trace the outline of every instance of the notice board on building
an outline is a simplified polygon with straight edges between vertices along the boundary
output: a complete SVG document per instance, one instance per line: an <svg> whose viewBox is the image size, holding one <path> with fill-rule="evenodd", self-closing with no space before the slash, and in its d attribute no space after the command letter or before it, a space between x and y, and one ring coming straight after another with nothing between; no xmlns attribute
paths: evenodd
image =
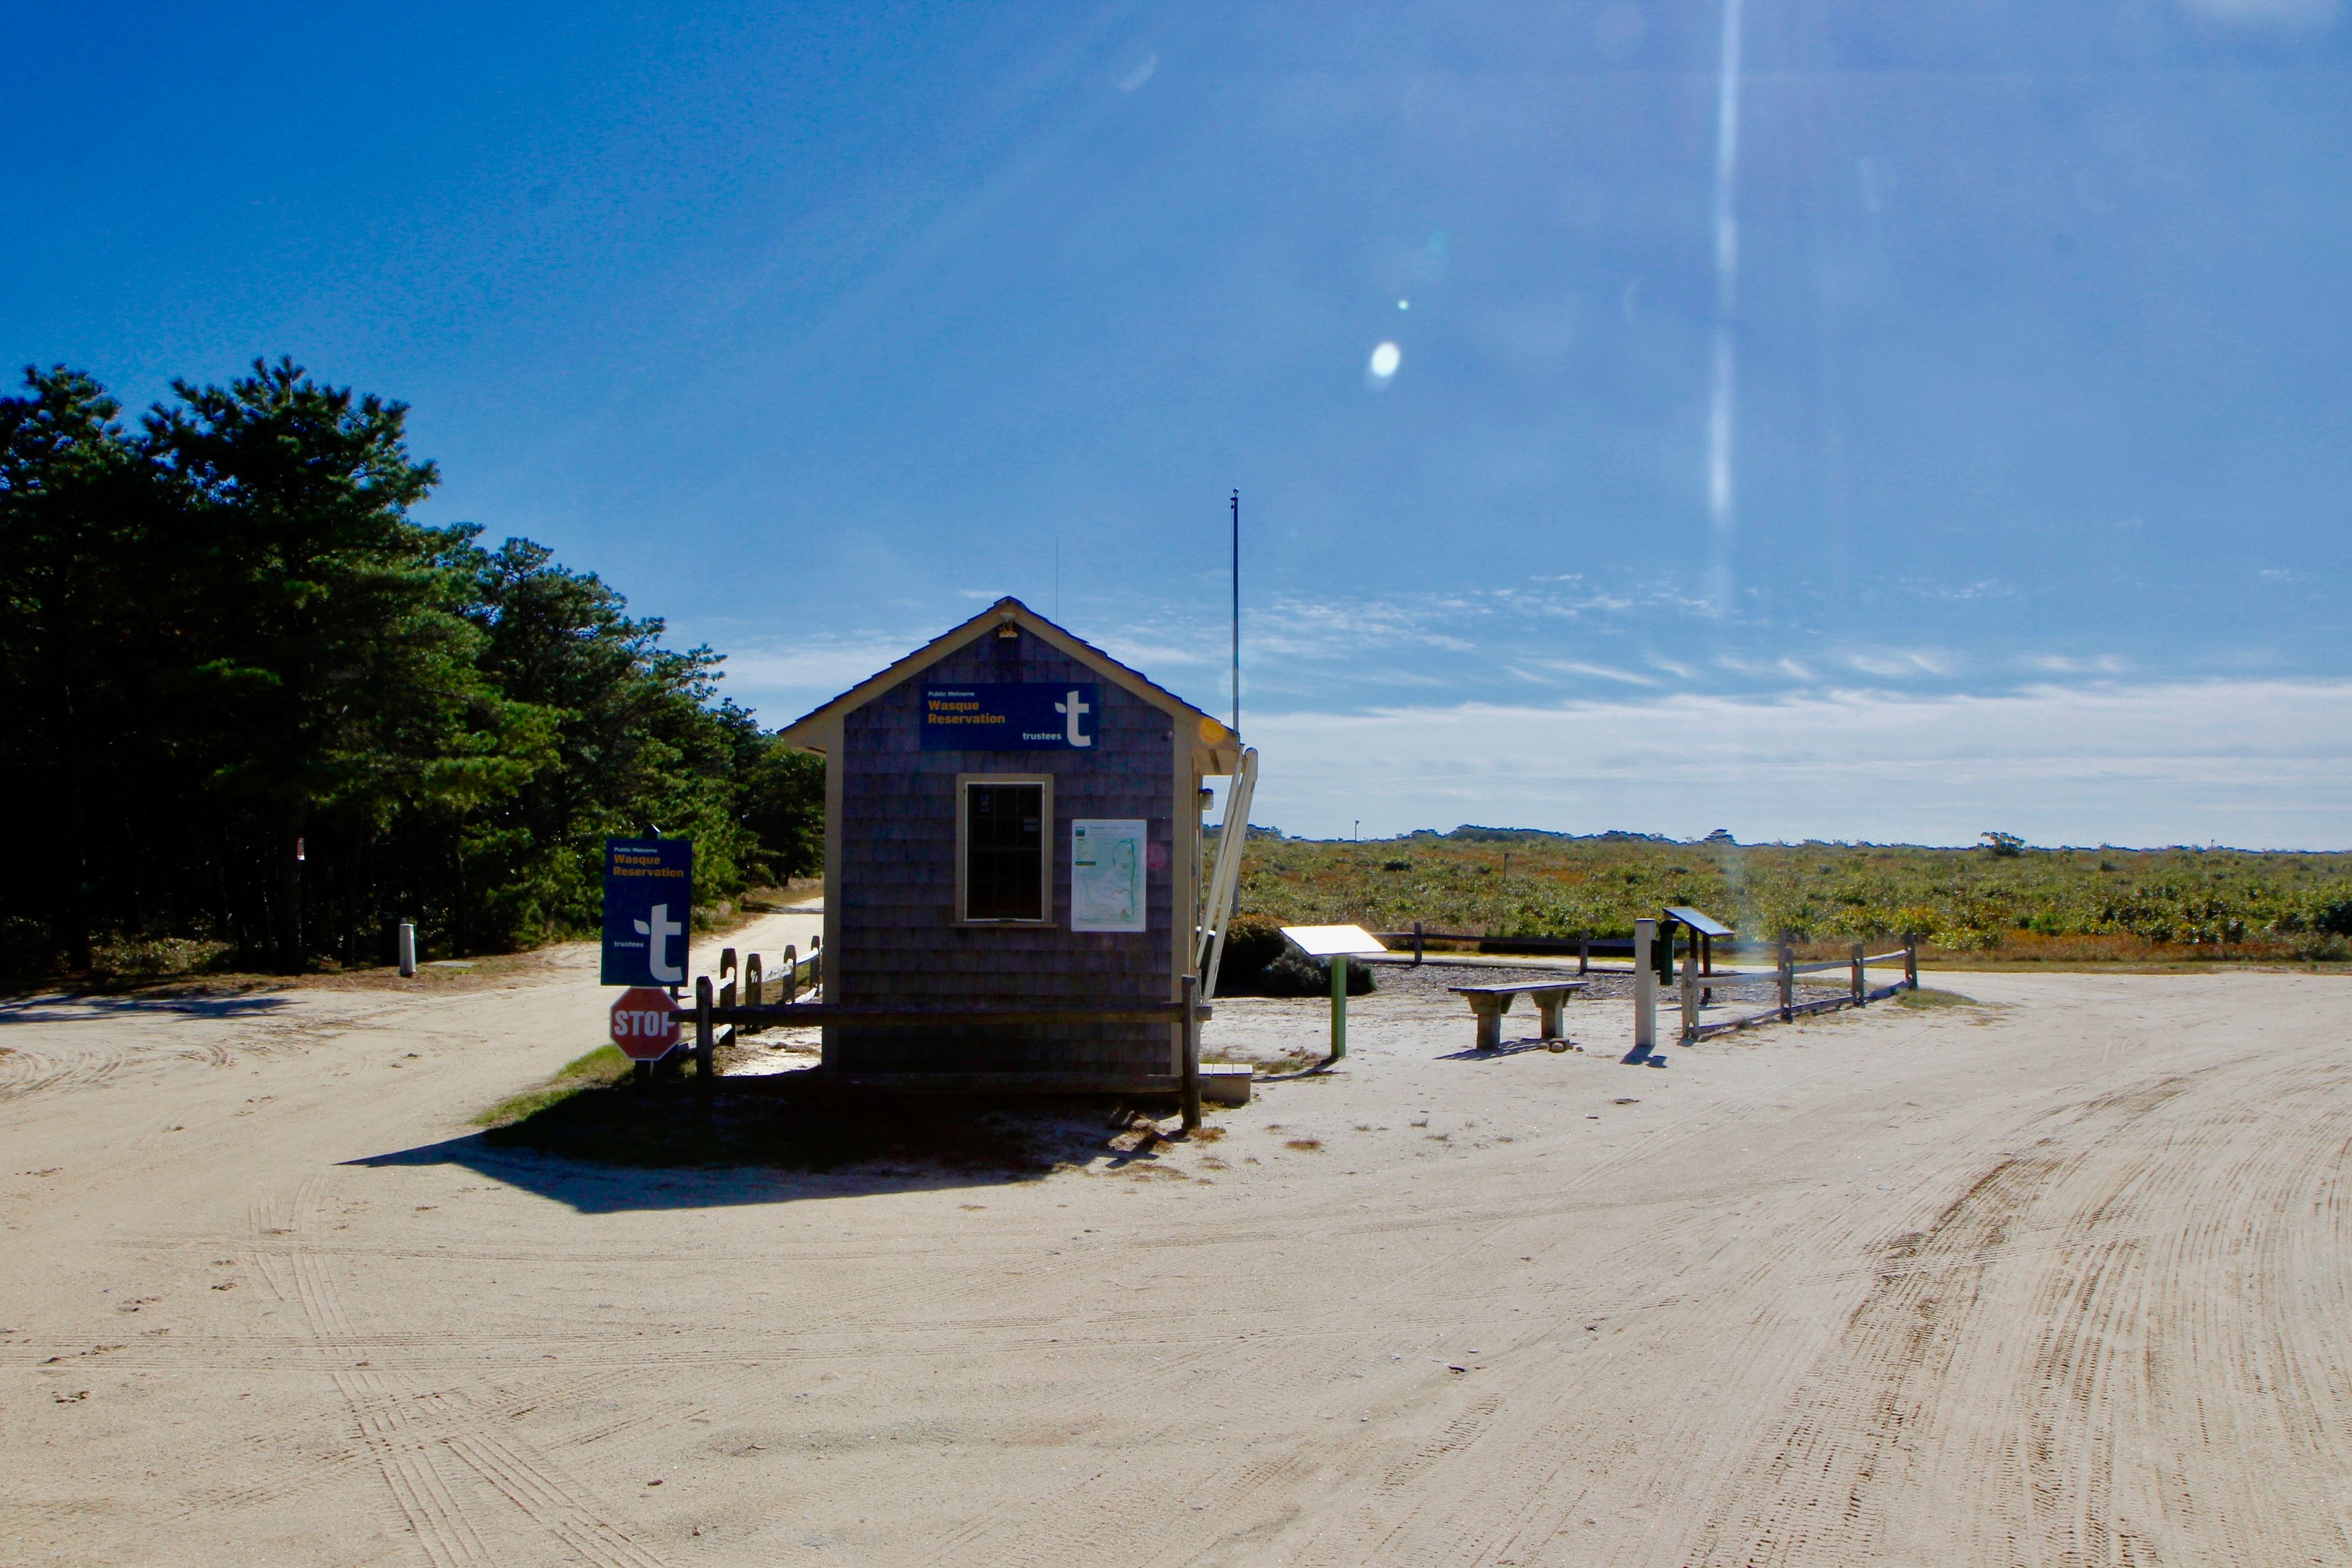
<svg viewBox="0 0 2352 1568"><path fill-rule="evenodd" d="M1140 932L1146 931L1147 824L1144 820L1078 819L1072 822L1070 926L1074 931Z"/></svg>
<svg viewBox="0 0 2352 1568"><path fill-rule="evenodd" d="M1100 708L1099 686L1086 682L1013 682L924 686L920 719L922 750L1088 750L1096 744Z"/></svg>
<svg viewBox="0 0 2352 1568"><path fill-rule="evenodd" d="M686 977L692 903L692 841L686 839L606 839L601 983L609 986L666 986L682 984Z"/></svg>

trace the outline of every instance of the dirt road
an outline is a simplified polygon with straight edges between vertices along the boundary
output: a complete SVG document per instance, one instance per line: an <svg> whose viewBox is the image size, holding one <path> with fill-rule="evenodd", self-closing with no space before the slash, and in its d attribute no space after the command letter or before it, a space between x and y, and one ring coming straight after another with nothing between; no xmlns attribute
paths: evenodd
<svg viewBox="0 0 2352 1568"><path fill-rule="evenodd" d="M1855 1014L1669 1051L1665 1070L1620 1064L1627 1009L1593 1003L1578 1020L1591 1052L1471 1054L1467 1011L1423 986L1358 1000L1345 1072L1265 1087L1205 1145L1118 1148L1040 1180L877 1168L825 1175L599 1171L483 1146L465 1119L597 1042L605 998L581 948L506 981L452 994L313 991L188 1005L32 1001L0 1011L0 1562L32 1563L1491 1563L1501 1564L2352 1563L2352 1262L2344 1179L2352 1136L2351 992L2336 977L1971 976L1953 983L1994 1007ZM1268 1052L1320 1039L1318 1004L1223 1004L1209 1043Z"/></svg>

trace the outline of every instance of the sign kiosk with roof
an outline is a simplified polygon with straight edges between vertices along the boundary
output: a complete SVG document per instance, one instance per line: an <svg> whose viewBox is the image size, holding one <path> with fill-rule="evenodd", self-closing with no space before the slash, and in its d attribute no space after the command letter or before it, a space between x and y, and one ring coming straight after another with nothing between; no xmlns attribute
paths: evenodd
<svg viewBox="0 0 2352 1568"><path fill-rule="evenodd" d="M1228 727L1009 597L784 729L784 742L826 756L824 980L827 1005L951 1009L1071 1006L1107 1008L1176 1002L1197 958L1202 779L1237 772L1243 749ZM1181 1026L1150 1023L949 1025L918 1028L827 1024L821 1069L855 1087L951 1092L1176 1090L1182 1074Z"/></svg>

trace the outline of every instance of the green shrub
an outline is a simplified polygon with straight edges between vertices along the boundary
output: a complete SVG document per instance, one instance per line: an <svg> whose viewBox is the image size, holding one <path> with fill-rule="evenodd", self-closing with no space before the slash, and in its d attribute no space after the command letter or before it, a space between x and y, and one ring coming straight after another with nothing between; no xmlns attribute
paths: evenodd
<svg viewBox="0 0 2352 1568"><path fill-rule="evenodd" d="M1258 994L1279 996L1328 995L1332 983L1328 962L1311 958L1288 946L1286 950L1262 970L1253 989ZM1354 996L1370 993L1377 988L1370 965L1350 964L1347 972L1348 994ZM1234 989L1224 985L1221 978L1220 990Z"/></svg>
<svg viewBox="0 0 2352 1568"><path fill-rule="evenodd" d="M1219 989L1230 993L1252 990L1265 969L1290 948L1277 920L1262 914L1244 913L1235 915L1228 924L1219 971Z"/></svg>

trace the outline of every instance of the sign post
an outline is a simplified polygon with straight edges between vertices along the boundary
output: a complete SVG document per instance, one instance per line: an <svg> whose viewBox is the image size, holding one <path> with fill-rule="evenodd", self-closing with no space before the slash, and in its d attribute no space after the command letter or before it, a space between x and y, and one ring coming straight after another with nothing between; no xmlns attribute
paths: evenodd
<svg viewBox="0 0 2352 1568"><path fill-rule="evenodd" d="M1657 975L1653 963L1653 948L1657 935L1657 922L1651 919L1637 919L1634 923L1634 956L1635 980L1633 1057L1650 1057L1654 1052Z"/></svg>
<svg viewBox="0 0 2352 1568"><path fill-rule="evenodd" d="M691 921L693 850L690 839L606 839L601 984L625 986L676 986L685 983Z"/></svg>

